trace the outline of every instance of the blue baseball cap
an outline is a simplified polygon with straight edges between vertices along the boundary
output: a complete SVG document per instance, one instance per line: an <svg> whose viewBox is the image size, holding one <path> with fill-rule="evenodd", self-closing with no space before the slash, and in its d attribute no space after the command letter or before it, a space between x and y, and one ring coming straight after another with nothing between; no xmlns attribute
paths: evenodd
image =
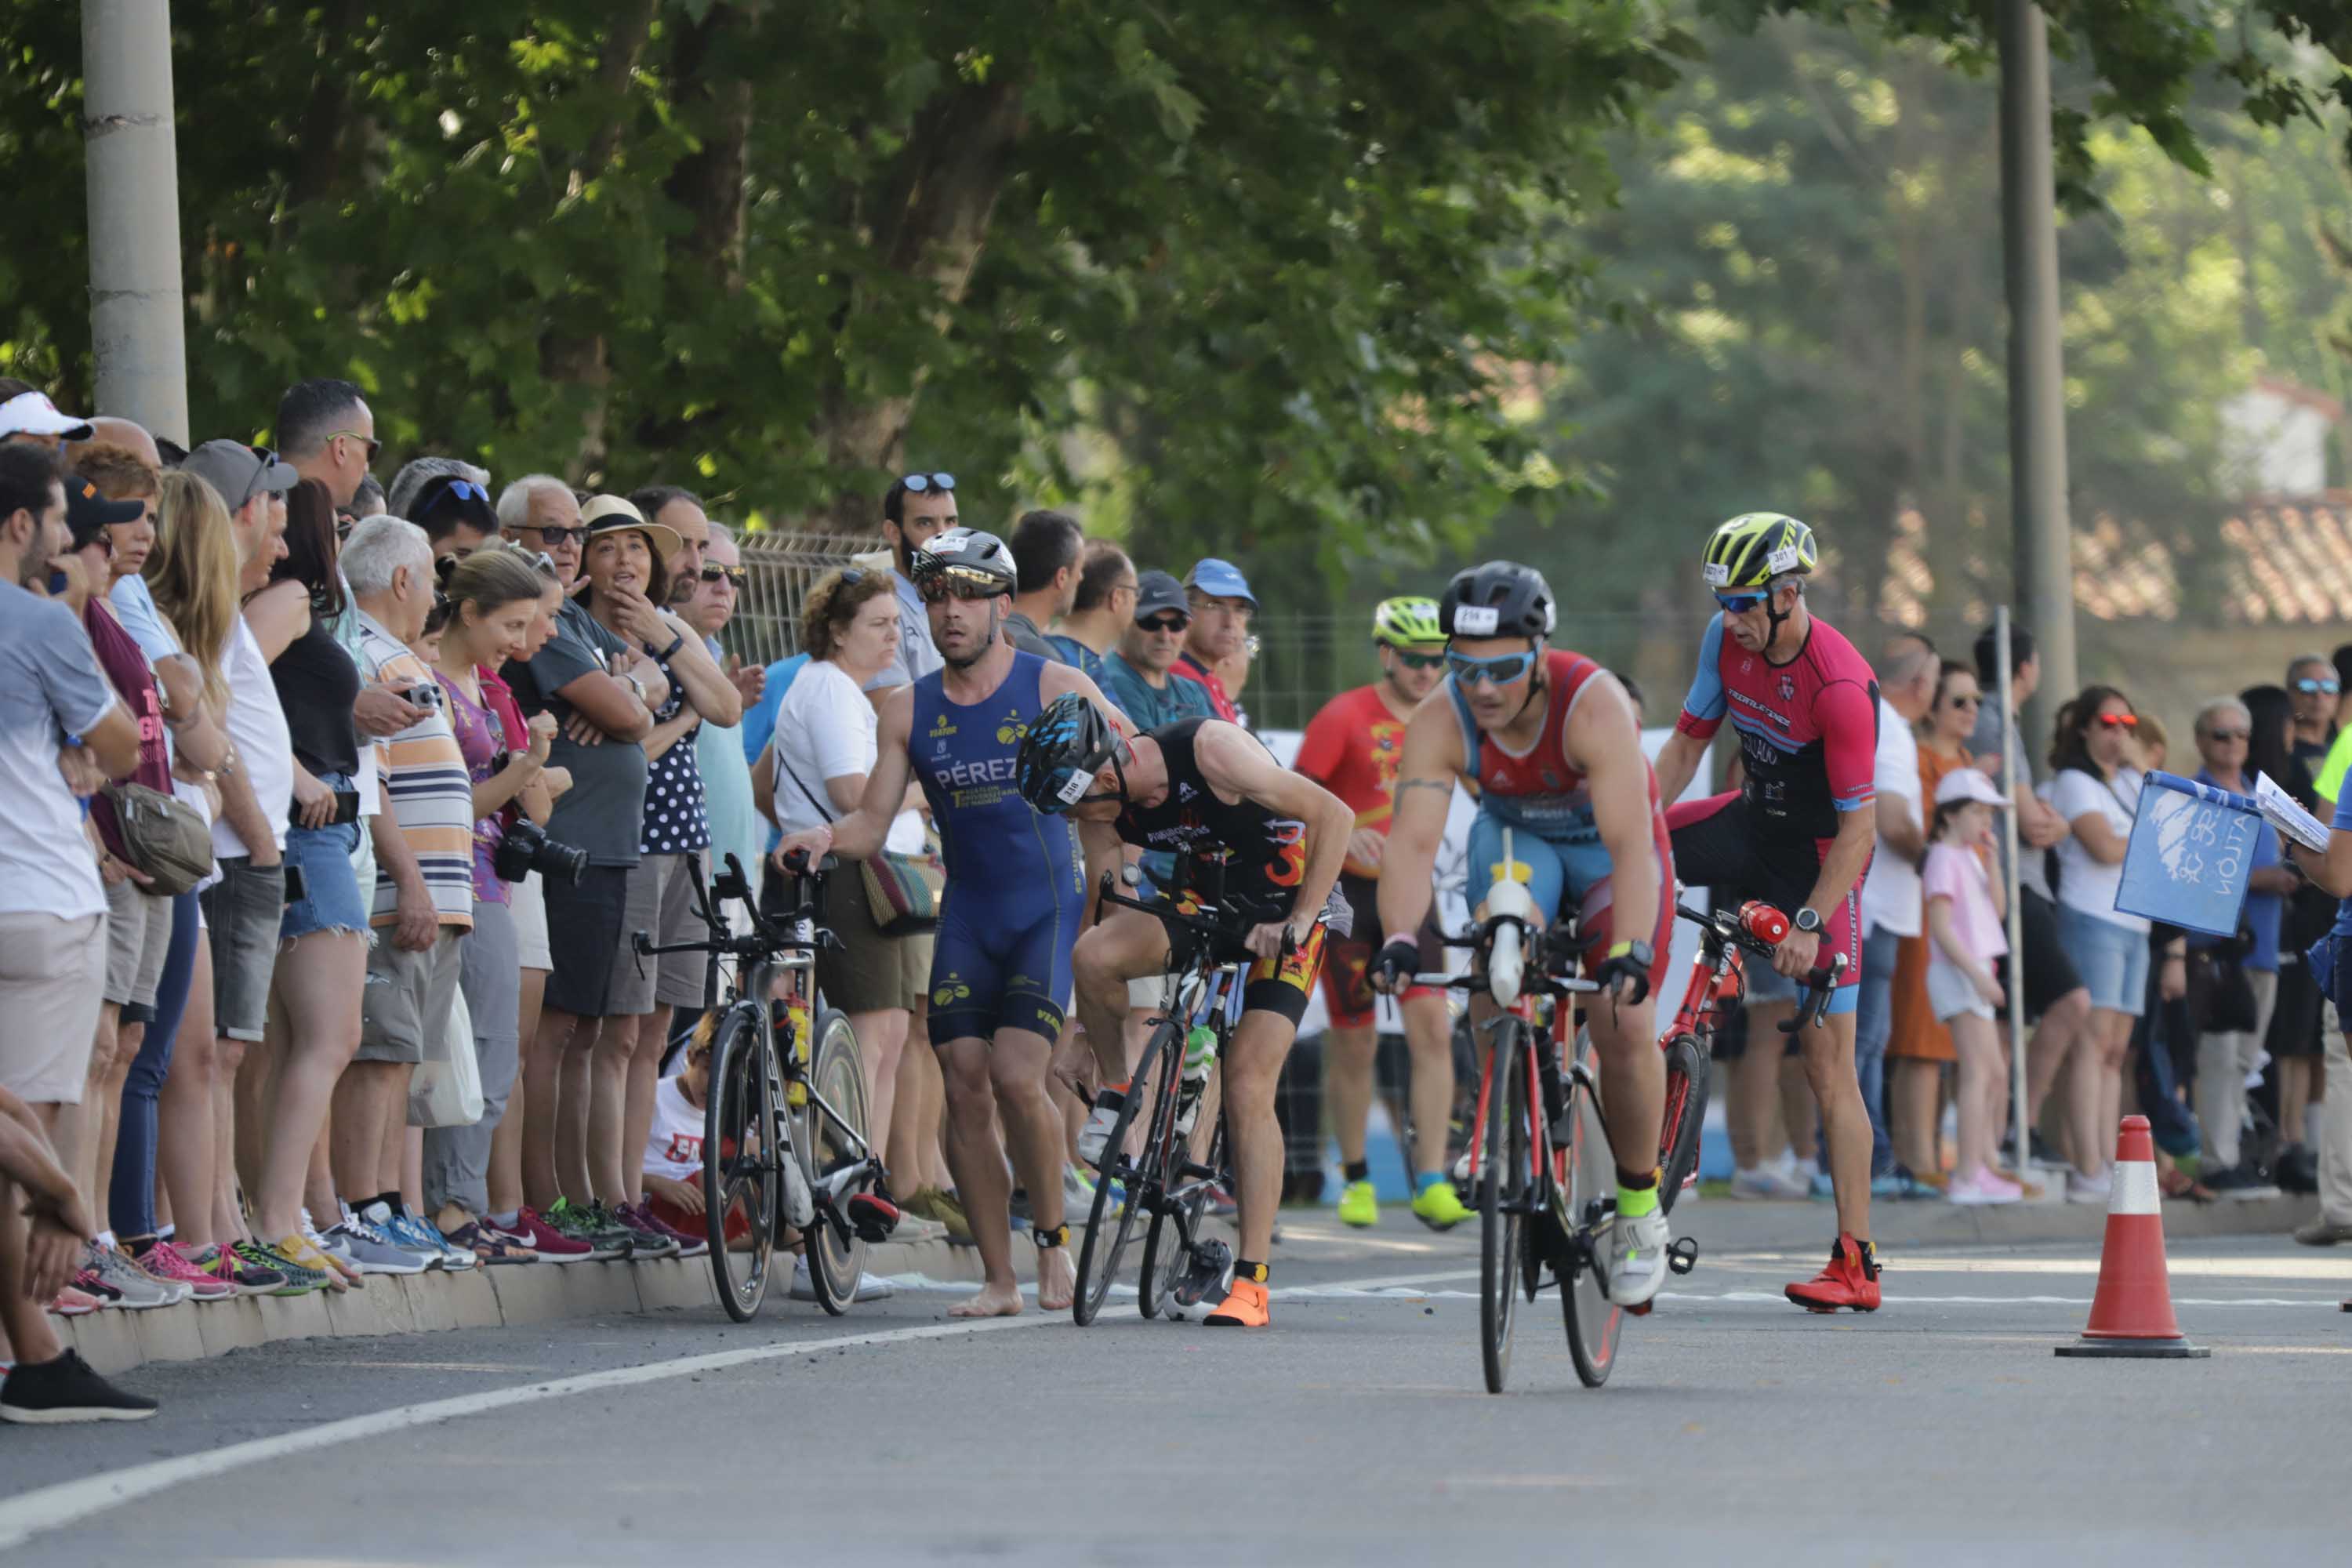
<svg viewBox="0 0 2352 1568"><path fill-rule="evenodd" d="M1258 604L1244 574L1227 561L1212 557L1197 562L1184 580L1184 586L1196 589L1213 598L1238 598L1247 601L1255 609Z"/></svg>

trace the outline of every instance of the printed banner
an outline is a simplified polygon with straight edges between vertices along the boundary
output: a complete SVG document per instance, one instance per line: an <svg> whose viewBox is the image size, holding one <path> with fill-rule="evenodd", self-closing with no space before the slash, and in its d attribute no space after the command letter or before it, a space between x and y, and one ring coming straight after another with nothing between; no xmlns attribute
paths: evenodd
<svg viewBox="0 0 2352 1568"><path fill-rule="evenodd" d="M2115 905L2120 911L2210 934L2231 937L2237 931L2262 819L2247 797L2164 773L2149 773L2140 798Z"/></svg>

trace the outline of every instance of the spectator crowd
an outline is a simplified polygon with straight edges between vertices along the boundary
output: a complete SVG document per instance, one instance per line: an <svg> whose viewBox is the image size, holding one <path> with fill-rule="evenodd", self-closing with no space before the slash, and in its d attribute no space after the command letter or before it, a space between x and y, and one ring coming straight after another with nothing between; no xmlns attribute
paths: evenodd
<svg viewBox="0 0 2352 1568"><path fill-rule="evenodd" d="M878 696L941 666L910 573L913 552L959 520L950 474L909 473L883 496L885 552L828 573L808 590L794 658L748 668L721 650L746 575L736 536L683 487L586 494L545 473L504 479L453 458L416 458L380 484L374 411L351 382L307 380L286 390L265 447L224 437L184 450L125 419L63 414L41 389L0 377L0 765L13 800L0 830L0 1409L12 1422L138 1418L155 1404L100 1376L59 1339L53 1318L360 1289L378 1276L693 1255L708 1246L699 1184L706 964L698 954L638 957L635 932L667 944L706 938L693 888L730 854L758 876L776 836L854 807L874 766ZM1016 646L1084 668L1145 721L1241 711L1255 601L1238 570L1204 559L1180 583L1052 511L1029 512L1008 533L1019 582L1005 635ZM833 878L820 985L860 1038L871 1141L904 1200L877 1192L869 1215L906 1237L971 1238L942 1157L943 1081L922 1039L929 939L879 926L855 878ZM887 847L923 875L937 843L913 791ZM1084 1108L1054 1086L1073 1144ZM1089 1179L1071 1162L1065 1195L1091 1202Z"/></svg>

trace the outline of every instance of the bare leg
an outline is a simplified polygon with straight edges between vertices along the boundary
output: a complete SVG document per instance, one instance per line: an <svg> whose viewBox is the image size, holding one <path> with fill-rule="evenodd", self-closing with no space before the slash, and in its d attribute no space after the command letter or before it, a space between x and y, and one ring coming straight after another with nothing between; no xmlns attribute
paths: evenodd
<svg viewBox="0 0 2352 1568"><path fill-rule="evenodd" d="M313 1140L305 1178L303 1203L321 1226L336 1224L341 1215L340 1197L333 1181L331 1161L331 1126L322 1123L319 1135Z"/></svg>
<svg viewBox="0 0 2352 1568"><path fill-rule="evenodd" d="M56 1360L64 1349L47 1316L47 1303L28 1300L25 1291L25 1270L27 1234L21 1196L14 1180L0 1174L0 1335L15 1362L35 1365Z"/></svg>
<svg viewBox="0 0 2352 1568"><path fill-rule="evenodd" d="M1276 1012L1255 1010L1244 1012L1230 1040L1220 1068L1225 1089L1225 1112L1239 1214L1238 1258L1266 1262L1280 1196L1286 1150L1275 1103L1279 1074L1295 1037L1295 1026Z"/></svg>
<svg viewBox="0 0 2352 1568"><path fill-rule="evenodd" d="M2067 1094L2069 1132L2073 1164L2087 1178L2095 1178L2107 1170L2106 1131L2103 1131L2104 1080L2106 1075L2105 1039L2109 1026L2108 1020L2118 1016L2103 1009L2095 1012L2090 1031L2071 1056Z"/></svg>
<svg viewBox="0 0 2352 1568"><path fill-rule="evenodd" d="M1334 1024L1325 1032L1326 1086L1330 1104L1330 1116L1344 1169L1365 1160L1370 1110L1374 1091L1377 1033L1374 1025L1343 1026ZM1416 1055L1414 1085L1417 1113L1420 1064Z"/></svg>
<svg viewBox="0 0 2352 1568"><path fill-rule="evenodd" d="M119 1005L102 1002L87 1070L81 1103L80 1165L68 1167L89 1205L94 1222L103 1229L110 1211L107 1205L116 1121L119 1116L121 1077L127 1077L130 1057L121 1056L121 1074L115 1072L122 1037ZM113 1093L108 1094L109 1080L113 1079Z"/></svg>
<svg viewBox="0 0 2352 1568"><path fill-rule="evenodd" d="M2303 1143L2307 1108L2315 1098L2312 1091L2316 1075L2311 1070L2322 1061L2319 1057L2291 1057L2280 1058L2278 1078L2279 1134L2282 1145Z"/></svg>
<svg viewBox="0 0 2352 1568"><path fill-rule="evenodd" d="M657 1005L653 1012L637 1019L636 1045L630 1058L621 1148L623 1170L630 1205L643 1202L643 1152L650 1138L661 1062L669 1036L674 1010L669 1005Z"/></svg>
<svg viewBox="0 0 2352 1568"><path fill-rule="evenodd" d="M1937 1062L1900 1057L1892 1061L1890 1108L1892 1114L1891 1134L1898 1159L1913 1174L1933 1176L1938 1173L1937 1111L1939 1068Z"/></svg>
<svg viewBox="0 0 2352 1568"><path fill-rule="evenodd" d="M212 1198L216 1233L222 1240L235 1239L248 1234L237 1200L237 1173L235 1162L236 1144L236 1089L248 1043L224 1034L217 1038L213 1090L213 1110L215 1131Z"/></svg>
<svg viewBox="0 0 2352 1568"><path fill-rule="evenodd" d="M351 1065L360 1045L362 995L367 974L364 940L353 932L320 931L299 939L273 972L273 991L286 1020L286 1042L260 1152L258 1179L249 1189L257 1223L268 1237L282 1237L296 1227L310 1173L310 1156L328 1117L337 1084ZM313 1209L313 1219L323 1226L336 1223L336 1211ZM353 1187L347 1182L342 1189L355 1198L381 1189Z"/></svg>
<svg viewBox="0 0 2352 1568"><path fill-rule="evenodd" d="M211 960L206 942L197 942L188 999L173 1045L172 1063L159 1093L158 1171L173 1218L177 1241L195 1252L227 1238L216 1235L213 1193L215 1127L212 1105L218 1047L215 1031Z"/></svg>
<svg viewBox="0 0 2352 1568"><path fill-rule="evenodd" d="M1821 1025L1802 1031L1803 1058L1825 1131L1840 1230L1860 1241L1870 1241L1870 1175L1873 1137L1853 1061L1857 1016L1852 1012L1829 1015Z"/></svg>
<svg viewBox="0 0 2352 1568"><path fill-rule="evenodd" d="M867 1137L876 1155L888 1164L889 1134L895 1110L899 1065L907 1045L908 1013L905 1008L892 1008L852 1015L849 1021L859 1043L867 1096Z"/></svg>
<svg viewBox="0 0 2352 1568"><path fill-rule="evenodd" d="M343 1072L333 1091L331 1162L335 1182L344 1198L356 1205L388 1189L381 1184L384 1165L384 1141L389 1118L386 1105L404 1099L408 1068L404 1064L357 1060Z"/></svg>
<svg viewBox="0 0 2352 1568"><path fill-rule="evenodd" d="M2089 1037L2091 1010L2088 990L2079 986L2054 1003L2042 1016L2029 1040L2027 1059L2029 1115L2039 1123L2046 1101L2077 1041Z"/></svg>
<svg viewBox="0 0 2352 1568"><path fill-rule="evenodd" d="M529 1115L523 1074L519 1072L502 1119L494 1134L488 1176L488 1206L493 1215L514 1213L526 1204L523 1161ZM525 967L520 973L520 1035L526 1064L535 1052L547 971Z"/></svg>
<svg viewBox="0 0 2352 1568"><path fill-rule="evenodd" d="M999 1029L988 1058L992 1088L1007 1135L1014 1169L1030 1197L1033 1227L1039 1233L1051 1233L1065 1223L1059 1119L1044 1087L1054 1042L1031 1031ZM1067 1310L1074 1296L1074 1268L1068 1247L1040 1248L1037 1268L1040 1308L1047 1311Z"/></svg>
<svg viewBox="0 0 2352 1568"><path fill-rule="evenodd" d="M601 1036L615 1024L610 1019L578 1018L562 1057L555 1110L557 1191L584 1205L595 1196L590 1163L590 1124L593 1087L593 1061Z"/></svg>
<svg viewBox="0 0 2352 1568"><path fill-rule="evenodd" d="M1587 1017L1600 1065L1601 1104L1606 1108L1607 1135L1617 1164L1631 1173L1654 1167L1663 1137L1663 1117L1666 1089L1664 1054L1657 1048L1654 1003L1649 999L1635 1006L1614 1007L1598 998Z"/></svg>
<svg viewBox="0 0 2352 1568"><path fill-rule="evenodd" d="M1780 1117L1780 1064L1785 1058L1787 1039L1778 1026L1794 1015L1792 1003L1749 1004L1747 1048L1729 1074L1727 1116L1733 1137L1735 1158L1742 1170L1778 1161L1790 1141Z"/></svg>
<svg viewBox="0 0 2352 1568"><path fill-rule="evenodd" d="M1948 1021L1958 1057L1956 1098L1959 1120L1955 1171L1962 1176L1974 1176L1990 1165L1995 1146L1990 1124L1989 1089L1996 1083L1995 1066L1999 1054L1990 1021L1964 1013Z"/></svg>
<svg viewBox="0 0 2352 1568"><path fill-rule="evenodd" d="M424 1128L406 1125L404 1095L402 1104L402 1124L394 1142L402 1151L396 1185L410 1214L421 1217L428 1217L424 1205L422 1173Z"/></svg>
<svg viewBox="0 0 2352 1568"><path fill-rule="evenodd" d="M1778 1082L1781 1121L1790 1145L1801 1159L1817 1162L1822 1148L1810 1086L1802 1058L1782 1056Z"/></svg>
<svg viewBox="0 0 2352 1568"><path fill-rule="evenodd" d="M593 1197L613 1206L629 1202L629 1167L637 1161L623 1157L626 1129L629 1074L637 1048L640 1028L648 1016L631 1015L609 1018L590 1054L591 1097L588 1110L585 1153Z"/></svg>
<svg viewBox="0 0 2352 1568"><path fill-rule="evenodd" d="M977 1294L950 1308L952 1318L1017 1316L1024 1308L1012 1265L1009 1207L1011 1184L1003 1145L996 1135L988 1042L968 1037L940 1047L946 1106L946 1155L983 1266L983 1286Z"/></svg>
<svg viewBox="0 0 2352 1568"><path fill-rule="evenodd" d="M529 1205L543 1213L551 1208L562 1193L557 1152L559 1105L565 1062L580 1022L574 1015L543 1006L535 1028L522 1034L523 1131L520 1162L520 1179Z"/></svg>
<svg viewBox="0 0 2352 1568"><path fill-rule="evenodd" d="M263 1040L248 1045L233 1080L234 1136L230 1148L238 1190L244 1194L248 1214L253 1214L257 1205L272 1129L271 1108L289 1039L289 1022L278 997L274 972Z"/></svg>
<svg viewBox="0 0 2352 1568"><path fill-rule="evenodd" d="M1410 1104L1412 1120L1414 1173L1446 1171L1445 1159L1455 1090L1451 1017L1444 997L1432 995L1408 997L1401 1004L1411 1062Z"/></svg>

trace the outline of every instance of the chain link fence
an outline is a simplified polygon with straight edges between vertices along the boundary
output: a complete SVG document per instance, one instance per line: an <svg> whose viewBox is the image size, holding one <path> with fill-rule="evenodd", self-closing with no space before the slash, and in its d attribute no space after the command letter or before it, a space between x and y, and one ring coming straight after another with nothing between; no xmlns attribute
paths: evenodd
<svg viewBox="0 0 2352 1568"><path fill-rule="evenodd" d="M734 615L720 637L727 649L748 664L770 664L797 652L803 606L809 588L828 572L851 563L856 557L889 548L880 537L860 538L824 534L764 531L742 535L738 542L746 576Z"/></svg>

